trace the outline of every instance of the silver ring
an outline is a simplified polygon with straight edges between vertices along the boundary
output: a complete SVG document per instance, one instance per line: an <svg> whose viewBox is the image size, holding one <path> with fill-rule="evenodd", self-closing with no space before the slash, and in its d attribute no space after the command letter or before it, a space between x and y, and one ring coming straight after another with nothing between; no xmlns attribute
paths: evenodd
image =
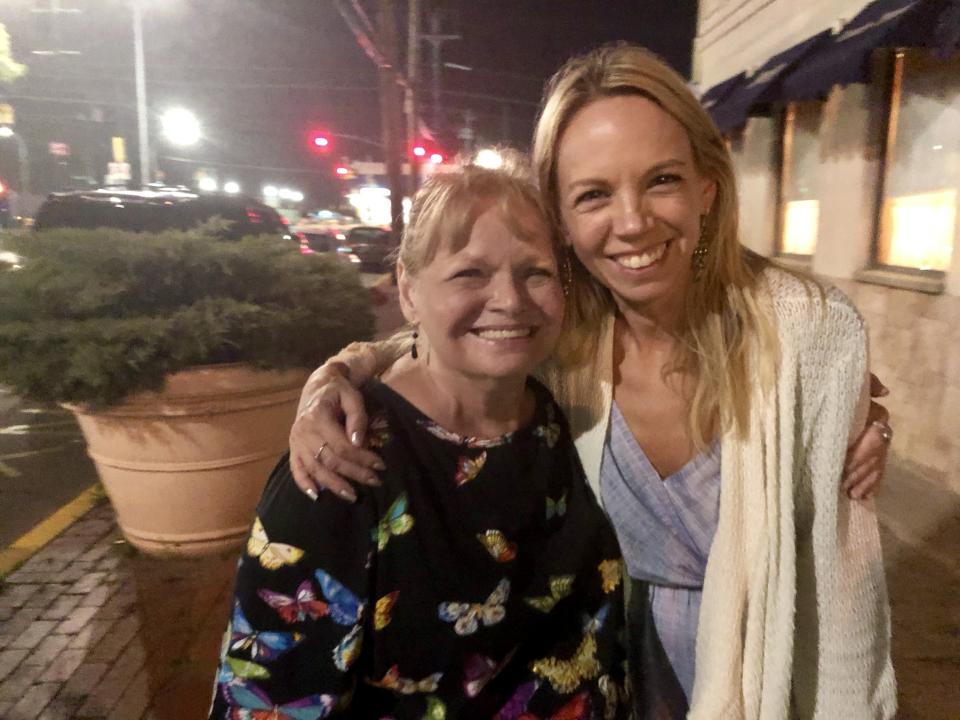
<svg viewBox="0 0 960 720"><path fill-rule="evenodd" d="M323 452L327 447L329 443L322 443L320 447L316 453L314 457L317 462L321 462L321 457Z"/></svg>
<svg viewBox="0 0 960 720"><path fill-rule="evenodd" d="M879 420L872 421L872 424L878 431L885 442L890 443L893 437L893 430L889 424Z"/></svg>

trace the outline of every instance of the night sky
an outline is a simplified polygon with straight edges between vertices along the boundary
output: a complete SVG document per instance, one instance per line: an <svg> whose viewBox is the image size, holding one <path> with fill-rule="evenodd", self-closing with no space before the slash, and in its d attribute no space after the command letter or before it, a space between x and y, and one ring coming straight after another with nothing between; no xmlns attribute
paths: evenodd
<svg viewBox="0 0 960 720"><path fill-rule="evenodd" d="M263 182L297 183L314 196L326 196L332 189L330 166L342 157L379 159L376 147L340 139L327 157L311 156L305 138L311 126L379 141L379 114L376 73L330 0L167 0L143 3L148 97L154 115L173 104L191 108L203 121L205 140L189 151L160 147L161 161L171 178L188 177L196 166L173 159L182 157L214 167L250 187ZM442 9L442 32L463 36L443 45L443 61L473 67L471 71L443 69L443 116L441 143L455 151L455 133L471 111L479 141L527 146L543 82L567 57L607 41L623 39L645 44L688 75L696 12L696 0L443 0L421 0L426 31L432 4ZM31 12L36 0L2 0L0 18L10 31L15 57L31 67L27 78L0 90L18 110L18 128L35 152L43 156L49 141L65 141L77 149L70 160L70 174L103 174L112 133L126 136L131 156L136 146L131 18L128 0L60 0L60 5L84 11L56 18ZM430 81L429 45L421 46L421 80ZM80 55L38 56L29 52L36 49L78 50ZM400 28L405 31L405 1L397 0ZM0 174L8 173L9 153L0 152ZM36 173L39 184L56 180L41 167ZM363 2L375 20L375 2Z"/></svg>

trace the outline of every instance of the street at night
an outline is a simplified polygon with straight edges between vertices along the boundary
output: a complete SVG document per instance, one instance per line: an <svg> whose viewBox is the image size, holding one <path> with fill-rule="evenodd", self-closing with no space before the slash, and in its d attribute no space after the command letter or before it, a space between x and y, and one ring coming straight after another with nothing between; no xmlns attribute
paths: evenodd
<svg viewBox="0 0 960 720"><path fill-rule="evenodd" d="M3 0L0 4L0 718L7 720L195 720L215 718L456 720L960 719L960 20L958 0L603 0Z"/></svg>

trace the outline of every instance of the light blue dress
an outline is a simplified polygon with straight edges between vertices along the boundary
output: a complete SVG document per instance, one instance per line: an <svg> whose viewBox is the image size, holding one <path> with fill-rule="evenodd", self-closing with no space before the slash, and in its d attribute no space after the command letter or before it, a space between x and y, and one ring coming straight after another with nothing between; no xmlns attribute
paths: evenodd
<svg viewBox="0 0 960 720"><path fill-rule="evenodd" d="M693 689L696 639L705 567L718 522L720 487L720 447L717 441L674 474L661 478L639 445L615 402L611 410L609 435L605 444L600 478L603 503L614 526L632 583L628 613L628 634L637 716L652 720L683 720Z"/></svg>

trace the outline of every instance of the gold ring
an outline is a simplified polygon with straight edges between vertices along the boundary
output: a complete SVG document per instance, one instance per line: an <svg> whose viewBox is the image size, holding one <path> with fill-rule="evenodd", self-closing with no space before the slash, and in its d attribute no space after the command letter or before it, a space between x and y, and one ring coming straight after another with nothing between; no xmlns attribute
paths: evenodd
<svg viewBox="0 0 960 720"><path fill-rule="evenodd" d="M327 447L328 443L323 443L315 454L315 459L317 462L321 462L321 457L323 452Z"/></svg>

